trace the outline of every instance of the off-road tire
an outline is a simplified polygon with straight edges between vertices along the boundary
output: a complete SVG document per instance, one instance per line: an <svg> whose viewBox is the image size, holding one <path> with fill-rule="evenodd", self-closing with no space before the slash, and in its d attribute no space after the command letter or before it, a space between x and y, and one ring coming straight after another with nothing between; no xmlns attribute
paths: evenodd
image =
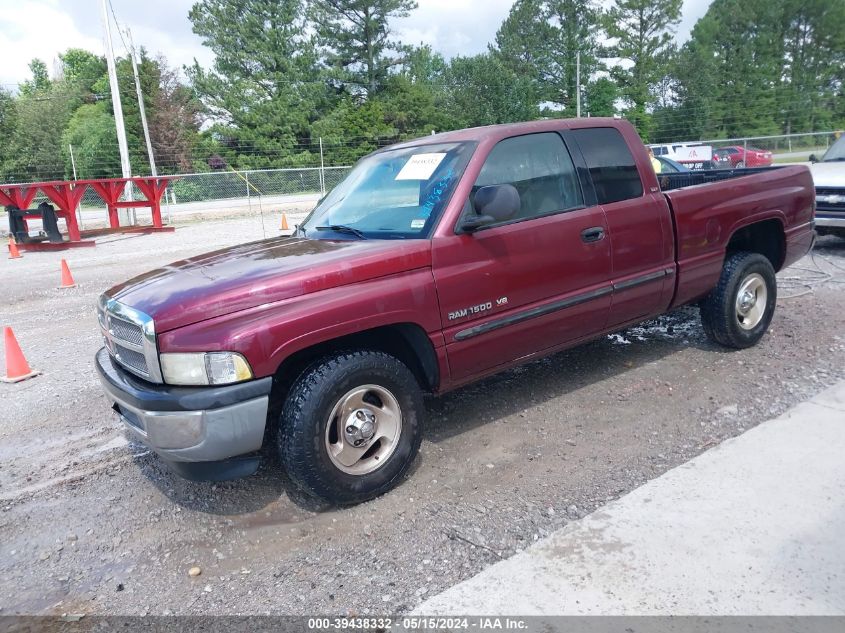
<svg viewBox="0 0 845 633"><path fill-rule="evenodd" d="M359 350L340 352L323 358L310 365L294 382L282 407L278 437L278 447L281 462L292 482L309 496L337 505L348 505L362 502L383 494L400 483L420 448L423 407L422 392L412 372L396 358L380 351ZM328 418L338 400L351 389L366 384L379 385L389 390L400 404L402 416L401 431L395 450L376 471L362 475L347 474L335 466L329 456L325 440Z"/></svg>
<svg viewBox="0 0 845 633"><path fill-rule="evenodd" d="M749 252L736 252L726 258L718 284L700 304L700 314L705 333L712 340L724 346L739 349L747 348L756 344L766 332L773 318L777 297L777 288L775 272L769 260L761 254ZM744 279L756 273L760 275L765 283L767 293L765 311L759 323L751 329L745 329L740 326L736 310L737 295Z"/></svg>

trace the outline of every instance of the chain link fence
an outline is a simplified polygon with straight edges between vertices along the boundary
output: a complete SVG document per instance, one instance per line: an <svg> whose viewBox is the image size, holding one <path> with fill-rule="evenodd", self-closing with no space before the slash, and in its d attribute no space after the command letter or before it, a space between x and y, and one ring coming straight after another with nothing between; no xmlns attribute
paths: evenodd
<svg viewBox="0 0 845 633"><path fill-rule="evenodd" d="M712 146L714 150L731 147L741 147L743 151L754 150L771 151L774 164L787 163L808 162L812 153L820 158L833 142L842 135L843 131L828 131L826 132L803 133L784 135L754 136L686 141L679 141L665 144L672 145L707 145Z"/></svg>
<svg viewBox="0 0 845 633"><path fill-rule="evenodd" d="M351 167L328 167L324 168L303 168L227 171L187 174L180 175L168 189L169 203L176 204L235 199L250 199L254 197L273 197L309 194L322 194L329 191L339 183L349 171Z"/></svg>
<svg viewBox="0 0 845 633"><path fill-rule="evenodd" d="M349 173L351 166L238 170L229 169L202 173L178 174L168 188L162 203L162 210L167 223L182 214L186 215L203 216L207 213L266 213L286 209L291 204L298 204L297 215L304 214L321 196L335 187ZM710 145L715 150L730 147L771 151L773 164L800 163L809 161L811 155L821 156L833 142L842 135L841 130L811 133L679 141L666 145ZM106 220L105 205L101 198L89 187L80 203L79 218L83 227L104 224ZM120 211L134 215L142 224L150 221L148 209L139 209L135 211ZM31 206L48 201L40 192ZM133 186L133 200L143 199L142 193ZM5 216L0 221L5 228Z"/></svg>

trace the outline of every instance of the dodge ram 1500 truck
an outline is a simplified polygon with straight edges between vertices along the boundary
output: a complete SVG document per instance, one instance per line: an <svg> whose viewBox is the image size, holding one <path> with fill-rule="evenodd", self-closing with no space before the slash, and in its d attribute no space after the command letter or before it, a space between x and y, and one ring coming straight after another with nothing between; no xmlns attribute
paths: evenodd
<svg viewBox="0 0 845 633"><path fill-rule="evenodd" d="M595 118L541 121L454 131L395 145L364 157L290 235L236 246L175 263L112 288L101 296L97 310L106 345L96 356L96 366L106 392L128 430L184 476L196 479L222 479L252 474L263 456L277 454L293 483L311 495L339 504L357 503L388 491L402 479L420 447L424 392L439 394L502 370L624 328L686 304L698 303L705 333L722 345L741 349L757 343L768 329L776 305L776 272L806 254L814 240L814 191L808 167L656 175L635 129L623 120Z"/></svg>

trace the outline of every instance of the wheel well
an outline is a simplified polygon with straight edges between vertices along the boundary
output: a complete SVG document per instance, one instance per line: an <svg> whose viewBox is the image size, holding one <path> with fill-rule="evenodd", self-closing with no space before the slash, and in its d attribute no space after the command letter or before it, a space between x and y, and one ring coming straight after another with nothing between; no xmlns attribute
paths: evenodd
<svg viewBox="0 0 845 633"><path fill-rule="evenodd" d="M727 246L727 255L740 251L749 251L761 254L769 260L776 272L782 267L785 254L785 236L783 226L779 220L771 219L752 224L738 229L732 236Z"/></svg>
<svg viewBox="0 0 845 633"><path fill-rule="evenodd" d="M288 391L296 379L308 365L320 358L341 350L358 349L367 349L385 352L397 358L411 370L423 391L433 391L439 385L439 368L434 347L425 331L418 325L411 323L402 323L384 326L329 340L294 353L283 361L275 373L271 395L271 406L280 408Z"/></svg>

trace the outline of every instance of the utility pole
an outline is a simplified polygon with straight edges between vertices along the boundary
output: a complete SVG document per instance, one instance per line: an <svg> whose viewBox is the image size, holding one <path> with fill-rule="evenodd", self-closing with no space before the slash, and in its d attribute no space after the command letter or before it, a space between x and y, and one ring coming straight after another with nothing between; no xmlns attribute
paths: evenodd
<svg viewBox="0 0 845 633"><path fill-rule="evenodd" d="M580 68L580 51L576 51L576 116L580 118L581 116L581 91Z"/></svg>
<svg viewBox="0 0 845 633"><path fill-rule="evenodd" d="M73 178L75 182L77 179L77 173L74 154L72 144L69 144L69 149L72 166ZM81 208L81 200L77 204L76 208L74 211L78 217L78 224L80 229L84 229Z"/></svg>
<svg viewBox="0 0 845 633"><path fill-rule="evenodd" d="M157 177L157 173L147 120L145 112L145 107L141 87L135 49L130 30L128 27L126 31L129 41L130 52L139 107L139 112L145 138L151 173L152 176Z"/></svg>
<svg viewBox="0 0 845 633"><path fill-rule="evenodd" d="M101 0L103 26L106 37L106 56L116 128L119 149L121 161L122 177L127 178L131 177L131 172L122 106L116 72L110 26L110 21L108 16L107 5L108 0ZM131 217L127 210L121 208L119 215L121 223L128 223ZM125 196L127 200L132 200L132 194L131 183L126 183Z"/></svg>

